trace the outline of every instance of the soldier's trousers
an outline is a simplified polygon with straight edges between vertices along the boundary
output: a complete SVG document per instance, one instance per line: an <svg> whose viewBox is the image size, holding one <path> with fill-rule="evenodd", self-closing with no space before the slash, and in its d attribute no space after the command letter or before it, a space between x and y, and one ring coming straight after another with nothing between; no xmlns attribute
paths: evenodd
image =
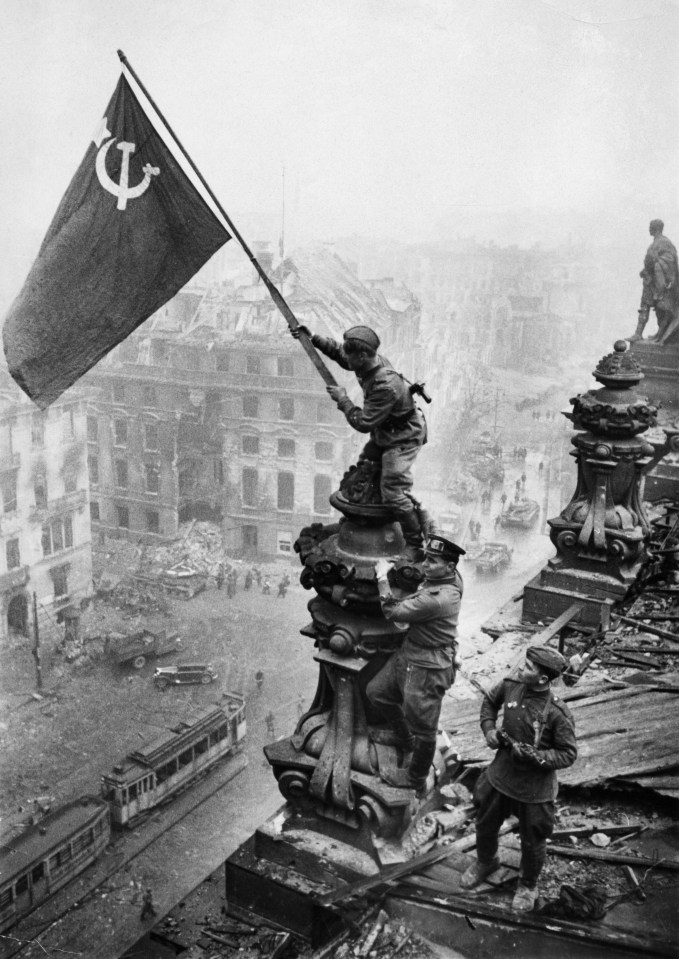
<svg viewBox="0 0 679 959"><path fill-rule="evenodd" d="M522 803L507 796L492 787L484 771L477 781L474 793L474 803L477 809L476 830L478 860L483 863L491 862L498 850L498 833L503 822L511 815L518 817L521 848L520 878L523 885L532 888L536 885L546 857L546 841L553 832L555 820L555 802L533 803Z"/></svg>
<svg viewBox="0 0 679 959"><path fill-rule="evenodd" d="M415 460L421 448L419 444L406 444L385 449L379 446L370 440L360 454L359 459L381 460L381 471L380 490L383 503L390 505L396 512L409 512L414 508L413 503L407 494L412 490L413 485L412 468Z"/></svg>
<svg viewBox="0 0 679 959"><path fill-rule="evenodd" d="M454 677L453 667L429 669L409 663L402 652L398 651L392 655L385 665L367 685L366 694L369 700L390 724L405 719L410 732L420 739L435 743L443 695L452 684Z"/></svg>

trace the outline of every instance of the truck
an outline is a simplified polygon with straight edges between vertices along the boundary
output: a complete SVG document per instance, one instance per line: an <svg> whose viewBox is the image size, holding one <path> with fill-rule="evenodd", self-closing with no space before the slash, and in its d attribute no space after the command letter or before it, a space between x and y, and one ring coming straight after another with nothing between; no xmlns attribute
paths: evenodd
<svg viewBox="0 0 679 959"><path fill-rule="evenodd" d="M502 542L487 542L483 547L482 551L476 558L476 570L480 573L487 573L496 572L510 564L513 550L506 544Z"/></svg>
<svg viewBox="0 0 679 959"><path fill-rule="evenodd" d="M181 650L181 640L177 632L168 633L165 629L155 631L144 629L130 634L110 634L106 637L104 649L110 658L119 665L131 665L136 669L141 669L149 660Z"/></svg>

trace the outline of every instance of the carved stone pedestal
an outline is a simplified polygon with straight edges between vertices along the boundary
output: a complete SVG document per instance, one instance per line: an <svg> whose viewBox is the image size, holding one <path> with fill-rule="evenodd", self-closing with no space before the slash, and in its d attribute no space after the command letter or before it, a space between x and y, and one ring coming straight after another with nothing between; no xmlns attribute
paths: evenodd
<svg viewBox="0 0 679 959"><path fill-rule="evenodd" d="M643 475L663 454L667 447L666 435L648 431L656 425L657 409L644 397L632 391L644 376L634 357L626 351L626 341L617 341L613 352L600 361L593 375L604 386L571 399L574 412L565 414L579 431L572 440L578 472L576 489L570 502L558 517L548 520L557 554L529 585L524 594L523 619L528 622L558 616L576 599L586 602L581 619L598 626L605 608L624 598L635 581L646 558L645 546L650 530L641 495Z"/></svg>

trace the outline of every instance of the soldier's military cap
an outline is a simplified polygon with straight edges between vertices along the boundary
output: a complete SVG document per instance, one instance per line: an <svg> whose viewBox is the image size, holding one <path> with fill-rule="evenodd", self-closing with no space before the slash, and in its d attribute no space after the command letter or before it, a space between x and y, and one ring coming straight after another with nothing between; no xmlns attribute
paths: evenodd
<svg viewBox="0 0 679 959"><path fill-rule="evenodd" d="M351 340L356 340L365 344L375 351L380 347L380 340L376 333L370 327L360 325L351 328L344 332L343 337L344 341Z"/></svg>
<svg viewBox="0 0 679 959"><path fill-rule="evenodd" d="M526 651L526 657L543 671L551 679L557 678L566 668L568 664L566 660L558 651L542 646L531 646Z"/></svg>
<svg viewBox="0 0 679 959"><path fill-rule="evenodd" d="M425 552L433 555L440 556L449 561L457 561L461 555L465 555L466 551L455 543L448 537L436 531L431 533L427 540L425 547Z"/></svg>

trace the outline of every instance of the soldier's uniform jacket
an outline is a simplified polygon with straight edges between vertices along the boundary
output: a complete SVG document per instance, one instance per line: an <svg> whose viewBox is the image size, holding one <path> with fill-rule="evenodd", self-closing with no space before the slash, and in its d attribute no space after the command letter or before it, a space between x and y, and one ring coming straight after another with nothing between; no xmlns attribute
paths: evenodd
<svg viewBox="0 0 679 959"><path fill-rule="evenodd" d="M415 593L399 601L392 593L381 595L382 610L386 619L407 624L409 628L400 652L410 664L432 669L446 668L452 665L457 646L456 638L461 598L463 591L463 583L461 575L456 571L453 578L444 580L424 581Z"/></svg>
<svg viewBox="0 0 679 959"><path fill-rule="evenodd" d="M481 707L480 722L484 734L495 728L499 709L503 707L502 729L514 740L537 748L540 758L546 762L543 766L515 759L510 748L499 748L486 772L489 781L498 791L518 801L529 803L553 802L559 789L555 770L572 766L577 756L574 721L570 709L550 690L537 690L523 683L506 678L486 693ZM551 702L543 723L543 717L548 696Z"/></svg>
<svg viewBox="0 0 679 959"><path fill-rule="evenodd" d="M338 407L344 414L350 425L359 432L370 433L373 441L381 448L422 445L426 438L426 428L423 418L416 407L408 386L401 375L393 369L383 357L378 357L380 364L363 375L356 375L364 395L364 408L356 406L348 397L338 403ZM312 344L346 370L351 370L342 346L335 340L315 334L311 337Z"/></svg>

